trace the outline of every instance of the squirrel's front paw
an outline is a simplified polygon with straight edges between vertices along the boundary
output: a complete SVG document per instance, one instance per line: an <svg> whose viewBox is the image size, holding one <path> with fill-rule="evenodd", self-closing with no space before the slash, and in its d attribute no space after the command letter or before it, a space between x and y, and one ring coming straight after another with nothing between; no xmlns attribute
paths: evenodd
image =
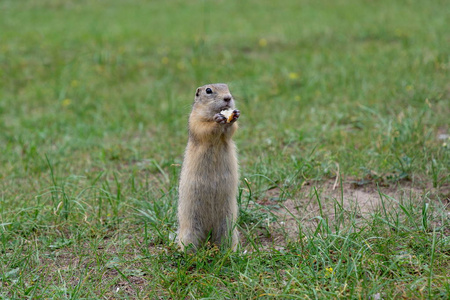
<svg viewBox="0 0 450 300"><path fill-rule="evenodd" d="M232 113L232 120L231 118L230 123L232 123L236 121L239 117L240 115L240 111L238 110L234 110Z"/></svg>
<svg viewBox="0 0 450 300"><path fill-rule="evenodd" d="M227 123L227 118L223 115L220 113L218 113L214 115L214 121L220 124L224 124Z"/></svg>

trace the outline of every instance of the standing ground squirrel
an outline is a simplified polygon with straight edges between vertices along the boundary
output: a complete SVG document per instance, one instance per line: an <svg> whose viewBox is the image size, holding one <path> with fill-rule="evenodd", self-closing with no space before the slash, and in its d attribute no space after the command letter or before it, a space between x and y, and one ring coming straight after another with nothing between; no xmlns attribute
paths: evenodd
<svg viewBox="0 0 450 300"><path fill-rule="evenodd" d="M236 147L231 138L238 127L236 121L240 115L240 111L235 109L235 102L226 84L210 84L197 88L193 105L189 120L189 137L181 172L179 188L178 221L179 221L178 238L179 245L183 250L191 244L196 248L206 241L209 236L212 242L218 245L225 245L235 249L238 242L238 234L235 226L238 210L236 197L238 186L238 164Z"/></svg>

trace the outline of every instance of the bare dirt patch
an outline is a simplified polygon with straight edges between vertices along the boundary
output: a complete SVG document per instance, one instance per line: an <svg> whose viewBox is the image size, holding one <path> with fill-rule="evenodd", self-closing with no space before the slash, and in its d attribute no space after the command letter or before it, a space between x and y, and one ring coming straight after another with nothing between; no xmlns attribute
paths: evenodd
<svg viewBox="0 0 450 300"><path fill-rule="evenodd" d="M314 182L305 184L297 197L280 202L279 209L273 209L273 201L279 198L282 191L278 188L271 189L266 192L265 196L258 200L258 204L268 208L272 214L277 217L277 221L269 225L271 236L262 239L263 244L282 245L286 243L286 238L298 238L300 230L314 230L317 226L321 219L326 219L332 224L339 217L341 222L347 222L350 218L361 221L378 211L384 209L388 210L400 203L421 203L425 200L431 202L435 194L443 195L441 191L434 191L424 184L414 184L409 181L383 186L378 186L374 183L362 185L355 184L355 181L349 180L336 184L336 179L323 182ZM444 195L441 199L447 201Z"/></svg>

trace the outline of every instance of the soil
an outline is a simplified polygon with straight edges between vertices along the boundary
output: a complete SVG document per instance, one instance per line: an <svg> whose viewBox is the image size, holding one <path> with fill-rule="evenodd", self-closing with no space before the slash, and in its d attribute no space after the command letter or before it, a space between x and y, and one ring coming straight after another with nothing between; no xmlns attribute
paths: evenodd
<svg viewBox="0 0 450 300"><path fill-rule="evenodd" d="M273 200L279 199L282 191L278 188L274 188L267 191L264 197L258 200L257 203L268 208L272 214L276 216L277 221L270 224L271 231L265 234L266 238L261 235L262 244L283 246L286 242L286 237L295 239L299 237L299 231L315 230L321 218L327 219L330 225L338 218L344 223L351 220L362 223L367 217L376 212L381 212L384 208L388 211L400 203L411 205L422 205L423 201L440 201L449 208L450 202L449 198L448 187L443 187L437 190L421 183L413 183L407 180L393 184L380 186L374 183L362 184L353 180L346 180L342 184L336 180L322 182L312 182L304 184L299 195L292 199L288 199L279 203L279 209L273 209Z"/></svg>

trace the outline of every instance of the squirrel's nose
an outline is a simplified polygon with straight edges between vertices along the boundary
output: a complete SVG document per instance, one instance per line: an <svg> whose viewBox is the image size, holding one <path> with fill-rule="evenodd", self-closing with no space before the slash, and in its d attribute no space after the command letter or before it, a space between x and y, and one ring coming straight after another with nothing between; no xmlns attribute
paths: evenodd
<svg viewBox="0 0 450 300"><path fill-rule="evenodd" d="M230 102L232 98L230 95L225 96L223 99L225 102Z"/></svg>

